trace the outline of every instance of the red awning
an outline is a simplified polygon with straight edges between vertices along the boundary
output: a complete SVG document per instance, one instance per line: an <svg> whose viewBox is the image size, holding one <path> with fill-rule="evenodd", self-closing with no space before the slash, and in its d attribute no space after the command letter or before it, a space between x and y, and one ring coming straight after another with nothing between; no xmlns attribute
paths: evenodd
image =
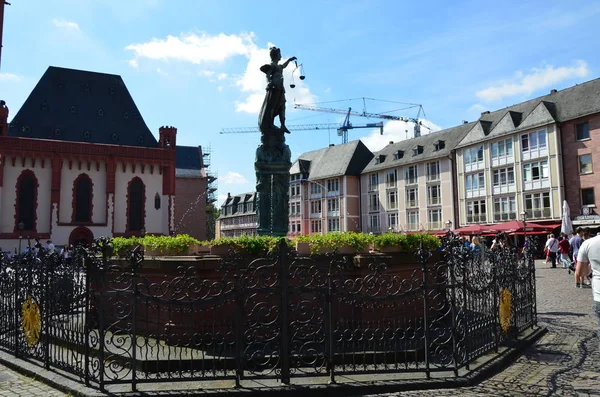
<svg viewBox="0 0 600 397"><path fill-rule="evenodd" d="M491 233L491 226L489 225L474 224L455 229L454 232L466 235L478 235Z"/></svg>
<svg viewBox="0 0 600 397"><path fill-rule="evenodd" d="M550 233L554 229L554 225L544 225L531 222L527 222L514 220L507 222L489 226L489 230L493 232L518 233L530 232L533 233Z"/></svg>

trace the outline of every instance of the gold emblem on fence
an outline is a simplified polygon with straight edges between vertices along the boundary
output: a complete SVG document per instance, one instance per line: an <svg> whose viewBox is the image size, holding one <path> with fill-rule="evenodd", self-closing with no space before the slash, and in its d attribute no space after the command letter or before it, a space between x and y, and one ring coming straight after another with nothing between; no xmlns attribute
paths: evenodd
<svg viewBox="0 0 600 397"><path fill-rule="evenodd" d="M25 339L29 347L36 345L40 341L41 327L41 313L38 305L30 295L27 300L23 302L22 309L22 322L21 327Z"/></svg>
<svg viewBox="0 0 600 397"><path fill-rule="evenodd" d="M500 301L499 308L500 324L502 329L506 334L509 329L511 324L512 314L512 298L511 293L508 288L504 288L500 294Z"/></svg>

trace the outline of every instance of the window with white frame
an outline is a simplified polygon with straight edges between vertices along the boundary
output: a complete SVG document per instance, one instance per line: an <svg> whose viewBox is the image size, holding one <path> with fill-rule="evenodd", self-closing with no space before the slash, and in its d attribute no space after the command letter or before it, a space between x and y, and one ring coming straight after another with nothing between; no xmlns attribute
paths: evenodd
<svg viewBox="0 0 600 397"><path fill-rule="evenodd" d="M290 203L289 208L290 215L300 215L300 211L301 205L298 201L298 203Z"/></svg>
<svg viewBox="0 0 600 397"><path fill-rule="evenodd" d="M331 179L327 180L327 191L330 192L339 192L339 179Z"/></svg>
<svg viewBox="0 0 600 397"><path fill-rule="evenodd" d="M468 191L481 189L485 188L485 177L483 172L479 172L481 173L477 173L466 175L465 185L465 189Z"/></svg>
<svg viewBox="0 0 600 397"><path fill-rule="evenodd" d="M514 167L508 167L504 168L493 170L493 187L507 186L515 183Z"/></svg>
<svg viewBox="0 0 600 397"><path fill-rule="evenodd" d="M394 170L390 170L385 173L386 185L387 188L392 188L396 187L397 179L397 172L394 168Z"/></svg>
<svg viewBox="0 0 600 397"><path fill-rule="evenodd" d="M523 165L523 178L525 182L537 181L549 178L548 162L545 160L543 161L539 161L528 163Z"/></svg>
<svg viewBox="0 0 600 397"><path fill-rule="evenodd" d="M322 224L321 220L314 220L312 221L311 222L311 233L321 233L322 231Z"/></svg>
<svg viewBox="0 0 600 397"><path fill-rule="evenodd" d="M494 215L493 213L494 221L497 222L517 219L516 198L514 196L510 197L498 197L494 198Z"/></svg>
<svg viewBox="0 0 600 397"><path fill-rule="evenodd" d="M371 173L373 174L369 174L368 178L369 184L368 188L370 191L379 189L378 188L379 182L379 174L377 173Z"/></svg>
<svg viewBox="0 0 600 397"><path fill-rule="evenodd" d="M419 223L420 225L419 218L419 212L417 211L407 211L406 215L407 217L407 229L411 231L414 231L419 230Z"/></svg>
<svg viewBox="0 0 600 397"><path fill-rule="evenodd" d="M406 189L406 208L413 208L418 206L418 188L408 188L410 189Z"/></svg>
<svg viewBox="0 0 600 397"><path fill-rule="evenodd" d="M467 201L467 223L486 223L486 200L474 200L472 201Z"/></svg>
<svg viewBox="0 0 600 397"><path fill-rule="evenodd" d="M298 184L292 184L290 187L290 197L294 198L300 196L300 185Z"/></svg>
<svg viewBox="0 0 600 397"><path fill-rule="evenodd" d="M513 156L513 142L512 137L504 140L499 141L491 143L491 155L492 159L499 159Z"/></svg>
<svg viewBox="0 0 600 397"><path fill-rule="evenodd" d="M299 174L293 174L295 175L290 175L290 182L299 181L301 179L301 175Z"/></svg>
<svg viewBox="0 0 600 397"><path fill-rule="evenodd" d="M391 190L387 192L387 207L386 205L387 210L391 210L399 208L398 207L398 195L396 190Z"/></svg>
<svg viewBox="0 0 600 397"><path fill-rule="evenodd" d="M388 228L391 228L393 231L398 230L398 222L399 216L398 218L398 213L388 213L387 216L387 220Z"/></svg>
<svg viewBox="0 0 600 397"><path fill-rule="evenodd" d="M521 135L521 144L523 152L533 151L547 148L547 134L545 129L544 129L526 134Z"/></svg>
<svg viewBox="0 0 600 397"><path fill-rule="evenodd" d="M441 209L432 209L428 210L428 230L438 230L443 228L442 221L442 213Z"/></svg>
<svg viewBox="0 0 600 397"><path fill-rule="evenodd" d="M406 167L405 172L405 183L408 184L416 184L417 182L418 176L417 167L415 164L414 166L410 166Z"/></svg>
<svg viewBox="0 0 600 397"><path fill-rule="evenodd" d="M440 165L439 161L433 161L435 162L431 162L427 163L426 172L427 170L427 181L436 181L440 179Z"/></svg>
<svg viewBox="0 0 600 397"><path fill-rule="evenodd" d="M340 230L340 219L338 218L329 218L327 221L327 226L328 224L327 231L330 232L339 232Z"/></svg>
<svg viewBox="0 0 600 397"><path fill-rule="evenodd" d="M379 193L369 194L369 211L372 212L379 211Z"/></svg>
<svg viewBox="0 0 600 397"><path fill-rule="evenodd" d="M379 215L370 215L369 218L369 225L370 231L374 232L378 232L380 229L380 220Z"/></svg>
<svg viewBox="0 0 600 397"><path fill-rule="evenodd" d="M322 190L321 185L316 183L310 183L310 190L311 194L321 194Z"/></svg>
<svg viewBox="0 0 600 397"><path fill-rule="evenodd" d="M430 185L428 186L427 187L427 202L429 206L436 205L440 205L441 203L441 186L439 185Z"/></svg>
<svg viewBox="0 0 600 397"><path fill-rule="evenodd" d="M339 199L335 198L336 199L328 199L327 202L327 211L330 212L339 211Z"/></svg>
<svg viewBox="0 0 600 397"><path fill-rule="evenodd" d="M480 162L483 162L483 145L482 145L470 148L468 148L463 150L463 157L464 163L465 165L472 164Z"/></svg>
<svg viewBox="0 0 600 397"><path fill-rule="evenodd" d="M301 231L301 223L299 222L291 222L290 225L290 229L291 233L300 233Z"/></svg>
<svg viewBox="0 0 600 397"><path fill-rule="evenodd" d="M322 208L321 206L322 204L320 200L316 200L318 201L312 201L310 202L311 214L319 214L322 212Z"/></svg>
<svg viewBox="0 0 600 397"><path fill-rule="evenodd" d="M530 218L534 219L547 218L551 216L551 211L550 192L542 192L538 193L533 193L524 195L525 201L525 208Z"/></svg>

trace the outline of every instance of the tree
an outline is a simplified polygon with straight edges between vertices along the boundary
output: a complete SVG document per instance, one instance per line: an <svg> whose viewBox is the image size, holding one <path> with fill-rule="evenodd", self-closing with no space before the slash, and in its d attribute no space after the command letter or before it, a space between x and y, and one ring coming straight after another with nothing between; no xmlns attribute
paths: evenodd
<svg viewBox="0 0 600 397"><path fill-rule="evenodd" d="M206 208L206 239L211 240L215 238L216 230L216 221L219 216L220 212L218 208L212 203L207 203Z"/></svg>

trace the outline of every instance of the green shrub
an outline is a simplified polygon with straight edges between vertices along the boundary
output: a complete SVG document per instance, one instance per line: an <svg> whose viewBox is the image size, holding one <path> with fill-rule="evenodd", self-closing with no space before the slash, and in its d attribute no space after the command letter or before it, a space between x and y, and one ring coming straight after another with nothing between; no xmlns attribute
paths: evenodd
<svg viewBox="0 0 600 397"><path fill-rule="evenodd" d="M282 238L281 237L265 236L253 236L243 235L239 237L224 237L210 241L209 244L213 246L218 246L229 245L234 252L242 252L251 255L264 255L268 253L273 253L277 251L278 245ZM285 239L286 243L291 247L291 241Z"/></svg>
<svg viewBox="0 0 600 397"><path fill-rule="evenodd" d="M374 235L352 232L330 232L332 233L297 236L296 241L301 242L305 242L310 244L310 252L312 256L320 253L322 248L331 251L337 250L344 246L348 246L360 251L366 250L373 242Z"/></svg>
<svg viewBox="0 0 600 397"><path fill-rule="evenodd" d="M384 233L379 235L375 236L374 240L375 244L375 249L380 249L386 246L397 247L404 251L413 251L419 248L422 242L424 248L431 250L437 249L441 244L441 242L437 236L426 234L411 234L389 233Z"/></svg>

